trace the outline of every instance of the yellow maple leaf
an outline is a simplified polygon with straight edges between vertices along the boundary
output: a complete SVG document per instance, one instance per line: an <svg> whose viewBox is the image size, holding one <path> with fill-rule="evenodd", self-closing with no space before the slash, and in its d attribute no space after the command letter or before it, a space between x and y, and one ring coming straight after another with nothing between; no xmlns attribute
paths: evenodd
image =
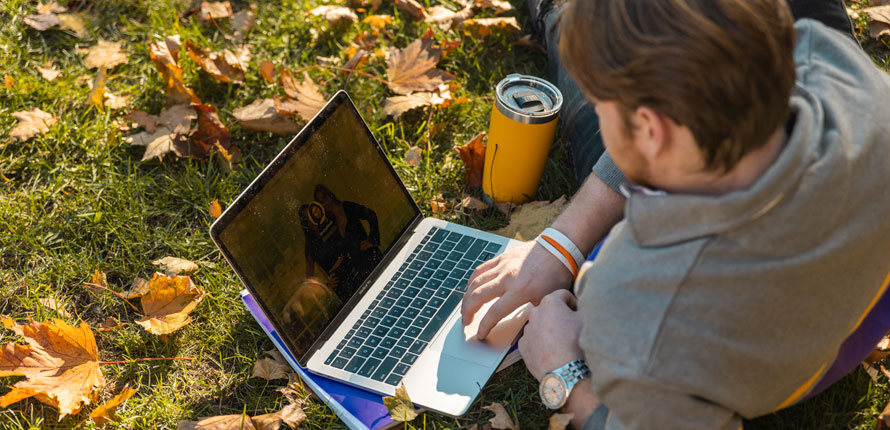
<svg viewBox="0 0 890 430"><path fill-rule="evenodd" d="M86 405L90 404L96 390L102 388L106 384L99 368L97 345L92 330L82 320L79 327L70 326L62 320L56 319L51 322L36 322L29 319L29 325L20 325L8 318L0 318L4 326L23 338L27 345L11 342L4 344L0 350L0 376L24 376L28 378L13 385L11 391L0 398L0 407L6 407L21 400L32 397L59 410L60 418L70 414L76 414Z"/></svg>
<svg viewBox="0 0 890 430"><path fill-rule="evenodd" d="M117 421L118 419L115 414L116 408L137 392L137 389L130 388L128 383L119 394L115 396L106 403L99 406L90 413L90 419L99 426L103 426L108 421Z"/></svg>
<svg viewBox="0 0 890 430"><path fill-rule="evenodd" d="M188 276L168 276L156 272L149 282L148 291L142 296L141 301L144 317L135 322L149 332L158 335L164 335L172 333L191 322L189 314L200 302L203 298L204 292L194 284Z"/></svg>
<svg viewBox="0 0 890 430"><path fill-rule="evenodd" d="M396 389L395 396L391 397L387 396L382 398L383 403L389 412L393 420L405 422L410 421L417 417L417 415L412 402L403 383Z"/></svg>

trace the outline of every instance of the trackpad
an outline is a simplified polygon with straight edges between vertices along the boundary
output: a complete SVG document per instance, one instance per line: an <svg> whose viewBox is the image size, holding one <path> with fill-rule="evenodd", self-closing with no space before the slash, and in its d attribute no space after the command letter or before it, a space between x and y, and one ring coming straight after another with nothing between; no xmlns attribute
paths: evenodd
<svg viewBox="0 0 890 430"><path fill-rule="evenodd" d="M438 341L430 347L444 354L485 366L493 367L498 365L506 352L512 345L527 320L527 310L529 305L525 305L517 309L499 322L490 332L484 341L478 340L476 336L479 323L495 300L485 304L475 316L473 322L465 328L459 315L450 322L451 326L443 341Z"/></svg>

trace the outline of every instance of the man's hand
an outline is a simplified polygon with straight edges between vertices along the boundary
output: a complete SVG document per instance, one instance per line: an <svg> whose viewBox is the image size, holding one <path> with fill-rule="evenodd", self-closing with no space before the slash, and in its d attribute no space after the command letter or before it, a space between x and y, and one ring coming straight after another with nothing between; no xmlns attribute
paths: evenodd
<svg viewBox="0 0 890 430"><path fill-rule="evenodd" d="M572 275L554 256L534 241L530 241L510 249L497 257L482 264L472 273L462 304L462 319L465 325L470 324L476 312L486 303L497 297L501 297L486 313L479 325L477 336L480 340L484 339L490 331L500 320L525 303L538 304L544 296L554 291L571 287Z"/></svg>
<svg viewBox="0 0 890 430"><path fill-rule="evenodd" d="M524 332L518 343L519 350L524 362L534 377L539 380L547 373L569 362L584 358L583 352L580 348L578 341L582 326L582 321L576 310L576 299L568 290L558 290L542 298L539 305L530 309L528 324L524 327Z"/></svg>

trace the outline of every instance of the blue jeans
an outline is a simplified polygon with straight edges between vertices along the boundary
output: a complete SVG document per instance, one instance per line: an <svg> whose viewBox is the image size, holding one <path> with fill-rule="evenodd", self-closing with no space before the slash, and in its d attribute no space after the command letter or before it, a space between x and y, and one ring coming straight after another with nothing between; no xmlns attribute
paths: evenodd
<svg viewBox="0 0 890 430"><path fill-rule="evenodd" d="M545 16L545 38L548 49L548 66L551 79L562 92L564 99L559 126L562 142L577 183L580 186L604 151L602 140L599 131L599 121L593 107L569 75L560 60L558 50L559 31L557 23L559 12L557 8ZM855 40L853 29L846 12L843 0L788 0L794 19L811 18L847 34Z"/></svg>

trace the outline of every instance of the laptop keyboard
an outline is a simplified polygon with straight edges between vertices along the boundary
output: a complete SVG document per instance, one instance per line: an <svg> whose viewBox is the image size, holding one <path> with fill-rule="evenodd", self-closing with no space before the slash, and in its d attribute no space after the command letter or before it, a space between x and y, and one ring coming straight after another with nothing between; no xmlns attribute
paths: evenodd
<svg viewBox="0 0 890 430"><path fill-rule="evenodd" d="M434 227L426 235L329 357L324 363L396 387L462 299L470 276L475 267L494 256L499 244Z"/></svg>

